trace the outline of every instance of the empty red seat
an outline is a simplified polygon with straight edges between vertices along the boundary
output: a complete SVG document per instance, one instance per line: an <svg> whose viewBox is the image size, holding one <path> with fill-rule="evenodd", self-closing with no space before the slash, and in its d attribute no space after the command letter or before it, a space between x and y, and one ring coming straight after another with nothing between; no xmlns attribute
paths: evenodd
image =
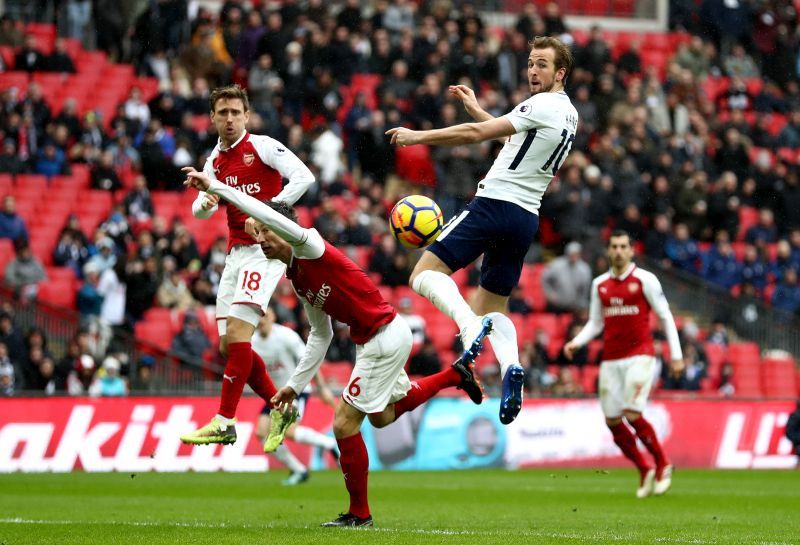
<svg viewBox="0 0 800 545"><path fill-rule="evenodd" d="M173 334L171 330L164 327L162 323L156 322L139 321L135 327L135 335L138 341L143 341L154 345L164 351L168 351L171 345Z"/></svg>
<svg viewBox="0 0 800 545"><path fill-rule="evenodd" d="M797 388L795 383L796 379L796 367L794 359L790 357L782 358L768 357L761 362L762 383L765 395L769 397L794 398Z"/></svg>
<svg viewBox="0 0 800 545"><path fill-rule="evenodd" d="M587 365L582 368L581 375L581 384L585 393L592 394L597 392L597 386L600 370L600 365Z"/></svg>
<svg viewBox="0 0 800 545"><path fill-rule="evenodd" d="M16 87L18 91L20 100L27 91L29 80L29 73L22 71L10 71L0 73L0 89L6 89L12 87Z"/></svg>
<svg viewBox="0 0 800 545"><path fill-rule="evenodd" d="M54 279L49 279L39 284L38 300L55 306L73 309L76 308L77 292L74 276L71 278L63 278L57 277Z"/></svg>
<svg viewBox="0 0 800 545"><path fill-rule="evenodd" d="M735 365L739 364L750 365L757 365L760 361L760 350L758 344L753 342L740 342L736 343L731 343L728 348L728 360Z"/></svg>
<svg viewBox="0 0 800 545"><path fill-rule="evenodd" d="M429 147L425 145L412 145L414 146L400 147L396 148L395 165L397 175L413 183L431 186L435 185L436 181L436 176L431 156Z"/></svg>

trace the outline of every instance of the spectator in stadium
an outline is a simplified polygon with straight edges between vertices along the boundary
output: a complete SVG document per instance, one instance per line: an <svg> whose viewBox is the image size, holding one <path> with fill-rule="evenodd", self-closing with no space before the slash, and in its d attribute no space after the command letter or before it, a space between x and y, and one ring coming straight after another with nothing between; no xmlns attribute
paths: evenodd
<svg viewBox="0 0 800 545"><path fill-rule="evenodd" d="M37 156L35 161L34 172L45 176L48 178L69 173L69 167L63 150L56 146L55 142L48 140L44 144L37 152Z"/></svg>
<svg viewBox="0 0 800 545"><path fill-rule="evenodd" d="M15 383L15 368L8 357L6 348L4 344L0 343L0 397L9 397L14 395Z"/></svg>
<svg viewBox="0 0 800 545"><path fill-rule="evenodd" d="M102 309L103 297L99 292L97 288L101 272L99 265L90 261L85 264L83 268L83 274L84 282L77 294L77 309L81 316L83 322L87 323L98 318Z"/></svg>
<svg viewBox="0 0 800 545"><path fill-rule="evenodd" d="M46 57L38 47L36 35L32 34L27 34L24 39L24 44L15 55L14 69L20 71L32 72L41 71L46 69Z"/></svg>
<svg viewBox="0 0 800 545"><path fill-rule="evenodd" d="M735 257L727 231L718 231L716 237L715 245L703 255L703 263L702 276L710 283L729 290L740 283L741 277L740 266Z"/></svg>
<svg viewBox="0 0 800 545"><path fill-rule="evenodd" d="M760 247L776 242L778 239L778 228L775 223L773 210L767 208L761 208L759 212L757 224L749 228L745 234L745 241Z"/></svg>
<svg viewBox="0 0 800 545"><path fill-rule="evenodd" d="M743 45L739 44L735 44L728 55L724 56L722 62L725 71L729 77L752 78L756 78L760 77L760 72L754 60L746 51Z"/></svg>
<svg viewBox="0 0 800 545"><path fill-rule="evenodd" d="M800 467L800 400L798 400L796 408L789 416L786 424L785 433L786 438L791 442L795 453L798 457L798 467Z"/></svg>
<svg viewBox="0 0 800 545"><path fill-rule="evenodd" d="M666 245L671 233L671 225L669 217L665 214L657 214L652 219L652 228L648 230L644 241L645 255L659 262L663 266L669 266L669 258L666 252Z"/></svg>
<svg viewBox="0 0 800 545"><path fill-rule="evenodd" d="M174 257L170 256L165 256L162 261L163 273L163 279L157 290L156 296L159 306L166 308L170 308L180 310L186 310L197 305L186 283L177 269L176 261Z"/></svg>
<svg viewBox="0 0 800 545"><path fill-rule="evenodd" d="M72 59L68 53L66 43L63 38L58 37L54 42L53 52L47 56L45 62L46 70L51 72L70 73L75 73L76 69Z"/></svg>
<svg viewBox="0 0 800 545"><path fill-rule="evenodd" d="M559 368L557 380L555 382L552 386L552 394L557 397L580 397L583 392L582 386L577 381L572 366L563 366Z"/></svg>
<svg viewBox="0 0 800 545"><path fill-rule="evenodd" d="M16 174L25 173L28 169L27 164L22 160L17 152L17 148L14 139L10 138L5 138L3 141L3 145L2 152L0 152L0 173Z"/></svg>
<svg viewBox="0 0 800 545"><path fill-rule="evenodd" d="M798 283L797 270L790 268L785 270L782 280L778 283L772 295L772 305L775 310L780 313L784 320L791 320L794 315L800 310L800 287Z"/></svg>
<svg viewBox="0 0 800 545"><path fill-rule="evenodd" d="M713 191L708 197L708 217L710 225L716 230L722 229L728 232L732 236L738 234L740 201L738 194L738 181L736 175L730 171L725 171L720 176L716 183Z"/></svg>
<svg viewBox="0 0 800 545"><path fill-rule="evenodd" d="M101 154L98 162L92 166L91 173L91 188L108 191L114 193L122 187L122 183L115 167L113 153L109 150L105 150Z"/></svg>
<svg viewBox="0 0 800 545"><path fill-rule="evenodd" d="M6 266L4 276L5 284L9 287L14 290L16 296L23 302L27 302L35 299L38 292L38 284L47 279L46 273L42 264L36 256L34 256L28 242L23 240L19 242L15 243L16 255Z"/></svg>
<svg viewBox="0 0 800 545"><path fill-rule="evenodd" d="M5 46L18 47L23 45L25 37L25 35L19 27L16 20L7 12L0 17L0 45Z"/></svg>
<svg viewBox="0 0 800 545"><path fill-rule="evenodd" d="M154 254L143 258L130 261L126 271L126 282L127 286L126 297L127 322L134 323L142 319L144 312L153 305L160 284L158 273L158 260Z"/></svg>
<svg viewBox="0 0 800 545"><path fill-rule="evenodd" d="M0 341L7 349L8 355L14 365L21 365L26 355L26 347L25 342L21 333L17 328L11 314L4 310L0 311ZM18 372L18 378L22 376Z"/></svg>
<svg viewBox="0 0 800 545"><path fill-rule="evenodd" d="M353 209L348 213L344 230L339 241L344 245L367 246L372 244L372 236L369 229L369 225L371 218L358 209Z"/></svg>
<svg viewBox="0 0 800 545"><path fill-rule="evenodd" d="M26 365L25 390L41 391L46 395L51 395L55 393L56 387L55 366L52 356L47 353L40 347L35 347L30 350Z"/></svg>
<svg viewBox="0 0 800 545"><path fill-rule="evenodd" d="M333 323L333 337L328 348L326 355L326 360L339 362L344 361L354 363L356 356L356 347L349 335L349 327L345 324L335 321Z"/></svg>
<svg viewBox="0 0 800 545"><path fill-rule="evenodd" d="M407 323L412 333L413 344L412 353L415 348L419 348L423 344L426 339L426 320L421 316L414 312L411 298L408 296L403 296L398 300L397 307L398 313Z"/></svg>
<svg viewBox="0 0 800 545"><path fill-rule="evenodd" d="M763 293L768 281L769 265L763 256L763 253L755 245L749 244L745 248L744 256L740 265L741 281L749 283L753 285L758 293Z"/></svg>
<svg viewBox="0 0 800 545"><path fill-rule="evenodd" d="M589 290L591 283L591 268L581 257L582 247L578 242L570 242L566 247L563 255L551 261L544 269L541 280L547 303L547 312L564 313L587 307Z"/></svg>
<svg viewBox="0 0 800 545"><path fill-rule="evenodd" d="M139 175L135 176L133 186L124 198L123 202L125 209L125 213L134 224L145 223L149 222L155 212L151 194L144 176Z"/></svg>
<svg viewBox="0 0 800 545"><path fill-rule="evenodd" d="M513 288L509 297L508 306L510 313L525 316L533 312L533 308L525 294L524 289L518 285Z"/></svg>
<svg viewBox="0 0 800 545"><path fill-rule="evenodd" d="M94 248L89 247L89 253L92 254L87 263L92 265L96 269L99 274L115 265L117 261L116 248L114 240L110 237L106 235L104 231L101 231L96 235L100 237L94 245Z"/></svg>
<svg viewBox="0 0 800 545"><path fill-rule="evenodd" d="M121 363L118 358L111 356L107 356L104 360L90 387L88 392L90 396L115 397L121 397L128 395L128 385L126 380L121 375Z"/></svg>
<svg viewBox="0 0 800 545"><path fill-rule="evenodd" d="M81 354L75 362L75 366L70 372L67 378L67 393L72 396L84 396L89 394L89 389L93 382L96 369L95 359L90 354Z"/></svg>
<svg viewBox="0 0 800 545"><path fill-rule="evenodd" d="M132 378L130 386L131 391L136 392L152 392L158 389L153 376L153 370L155 363L155 358L148 354L144 354L140 358L136 367L136 375Z"/></svg>
<svg viewBox="0 0 800 545"><path fill-rule="evenodd" d="M409 375L416 375L429 376L437 373L441 371L441 362L438 351L432 340L428 337L424 336L417 352L410 359L408 370Z"/></svg>
<svg viewBox="0 0 800 545"><path fill-rule="evenodd" d="M484 392L485 398L499 398L501 395L501 388L500 365L496 363L488 363L490 364L483 365L480 370L480 379Z"/></svg>
<svg viewBox="0 0 800 545"><path fill-rule="evenodd" d="M693 273L697 273L698 269L698 261L700 257L699 247L696 241L690 237L689 229L685 223L679 223L674 226L673 235L667 240L665 250L667 255L673 266L685 271Z"/></svg>
<svg viewBox="0 0 800 545"><path fill-rule="evenodd" d="M725 397L730 397L735 394L734 375L734 366L729 362L724 362L720 370L720 375L717 384L717 389L719 394Z"/></svg>
<svg viewBox="0 0 800 545"><path fill-rule="evenodd" d="M5 195L3 202L3 209L0 213L0 238L9 239L14 242L19 241L28 241L28 231L24 220L16 211L16 201L13 195Z"/></svg>
<svg viewBox="0 0 800 545"><path fill-rule="evenodd" d="M171 350L182 364L192 367L196 367L202 363L204 354L211 346L208 336L202 327L197 315L194 311L187 311L184 316L184 320L181 330L174 338L171 345Z"/></svg>

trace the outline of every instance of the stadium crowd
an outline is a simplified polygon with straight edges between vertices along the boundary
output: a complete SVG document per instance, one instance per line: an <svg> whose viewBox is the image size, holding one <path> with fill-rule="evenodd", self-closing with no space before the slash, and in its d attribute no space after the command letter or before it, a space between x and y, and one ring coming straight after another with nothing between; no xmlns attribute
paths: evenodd
<svg viewBox="0 0 800 545"><path fill-rule="evenodd" d="M430 155L409 156L391 147L383 132L399 124L430 129L470 120L461 106L447 95L447 84L462 83L474 89L485 109L497 117L527 96L528 39L541 34L557 35L575 47L576 67L566 86L581 119L573 150L543 199L541 245L529 254L532 262L555 256L570 242L580 243L588 275L607 269L601 240L612 226L629 231L649 258L700 276L732 293L763 297L789 317L800 311L800 176L800 80L798 76L798 18L793 4L785 0L729 3L713 0L674 6L669 48L656 61L639 34L622 39L594 27L588 33L568 28L555 2L540 10L530 3L509 29L490 27L470 2L378 0L367 9L357 0L339 3L283 1L277 10L228 0L217 13L200 8L190 15L183 1L158 0L129 22L112 4L92 20L70 10L61 24L70 37L96 44L120 62L132 62L140 74L158 78L160 92L148 102L135 87L108 123L91 110L82 113L67 99L61 112L52 110L36 82L21 96L14 87L0 89L0 173L58 175L84 164L90 169L92 187L113 193L115 209L93 230L71 215L52 251L54 265L72 267L83 280L76 302L84 324L63 362L52 362L41 332L14 333L11 314L0 315L0 360L14 362L17 389L68 389L70 375L88 391L99 367L110 384L128 364L113 348L113 328L131 329L152 306L190 311L184 329L191 328L193 312L213 303L225 255L225 240L218 240L202 253L191 230L179 219L160 216L150 193L156 190L181 191L180 167L201 166L217 139L210 124L197 121L209 113L208 94L215 86L235 81L248 89L253 113L247 130L272 136L290 147L314 172L319 183L297 203L309 211L307 218L332 244L348 247L386 287L405 286L415 255L400 248L386 230L387 210L397 197L409 192L426 193L438 201L448 219L468 201L501 145L496 142L430 149ZM44 271L26 245L30 228L15 211L14 198L6 195L0 215L0 238L12 239L18 254L5 271L6 283L24 300L34 299ZM0 22L0 46L15 47L11 70L68 72L76 70L60 38L47 56L8 14ZM537 331L538 340L522 347L531 391L577 396L582 388L565 364L553 372L554 355ZM683 389L699 389L704 356L695 331L684 324L687 358L686 370L663 369L664 384ZM274 301L280 319L303 331L308 327L291 293L283 292ZM426 338L423 320L413 367L423 373L438 369L436 350ZM209 347L189 331L172 348L187 359L209 357ZM354 350L346 329L339 327L327 359L352 361ZM520 289L512 299L512 311L530 312L530 292ZM585 319L585 307L559 309L548 300L548 310L576 312L572 327ZM487 394L498 388L494 367L485 367ZM8 365L0 363L0 379L6 381ZM130 376L131 387L149 383ZM718 386L724 391L730 380L723 375ZM101 391L119 393L118 383ZM475 283L477 263L468 276Z"/></svg>

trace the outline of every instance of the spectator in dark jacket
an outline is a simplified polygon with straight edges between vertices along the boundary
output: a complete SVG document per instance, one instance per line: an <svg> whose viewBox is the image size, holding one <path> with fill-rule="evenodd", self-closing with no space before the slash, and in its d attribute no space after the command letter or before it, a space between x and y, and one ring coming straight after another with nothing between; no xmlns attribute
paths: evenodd
<svg viewBox="0 0 800 545"><path fill-rule="evenodd" d="M697 261L700 256L698 244L694 239L690 238L689 230L685 224L681 223L675 225L673 236L668 239L666 245L666 253L674 266L685 271L695 273L697 272Z"/></svg>
<svg viewBox="0 0 800 545"><path fill-rule="evenodd" d="M9 239L13 241L28 241L28 232L23 218L16 213L16 202L14 196L8 195L4 198L3 205L3 209L0 213L0 238Z"/></svg>
<svg viewBox="0 0 800 545"><path fill-rule="evenodd" d="M190 365L198 363L202 361L204 352L211 346L208 336L202 327L197 316L194 312L188 311L185 315L182 329L174 338L171 345L171 350L182 363Z"/></svg>

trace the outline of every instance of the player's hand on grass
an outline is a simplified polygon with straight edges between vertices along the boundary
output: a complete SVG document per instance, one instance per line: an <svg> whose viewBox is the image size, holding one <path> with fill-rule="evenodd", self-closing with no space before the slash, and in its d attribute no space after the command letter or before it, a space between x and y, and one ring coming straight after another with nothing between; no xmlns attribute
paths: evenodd
<svg viewBox="0 0 800 545"><path fill-rule="evenodd" d="M273 407L283 412L295 401L297 395L292 388L288 386L284 386L272 397L271 402Z"/></svg>
<svg viewBox="0 0 800 545"><path fill-rule="evenodd" d="M391 137L390 143L400 146L404 146L413 145L417 143L415 140L415 131L413 131L404 127L396 127L388 130L385 134Z"/></svg>
<svg viewBox="0 0 800 545"><path fill-rule="evenodd" d="M210 179L204 174L191 167L186 166L181 169L186 175L187 177L184 183L185 186L194 188L201 191L207 191L210 186Z"/></svg>

